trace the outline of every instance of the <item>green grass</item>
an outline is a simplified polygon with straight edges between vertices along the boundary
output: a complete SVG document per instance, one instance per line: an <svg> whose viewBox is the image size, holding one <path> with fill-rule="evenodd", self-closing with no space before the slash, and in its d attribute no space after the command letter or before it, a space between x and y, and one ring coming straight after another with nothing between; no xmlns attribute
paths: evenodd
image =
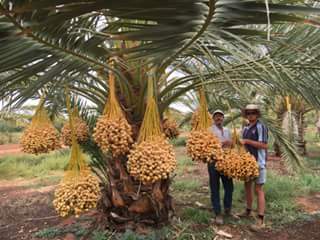
<svg viewBox="0 0 320 240"><path fill-rule="evenodd" d="M296 198L300 196L306 196L309 194L316 192L320 192L320 176L315 174L306 173L293 176L283 176L269 170L267 180L265 187L266 201L266 218L269 225L270 223L274 227L279 227L283 225L299 219L303 219L308 215L299 208L296 202ZM183 202L188 201L192 203L199 201L205 204L207 208L211 208L211 203L208 201L210 192L206 196L204 192L199 197L199 193L195 192L194 190L198 189L200 185L193 184L193 180L191 179L187 180L183 179L173 183L174 195L178 200ZM209 210L201 210L196 207L192 208L182 209L182 213L180 215L184 221L186 221L192 224L197 224L201 223L205 224L213 213ZM233 206L233 212L239 212L245 209L244 193L244 186L243 182L234 181ZM228 223L239 225L247 225L251 223L250 221L242 220L238 221L230 220ZM223 196L223 188L220 186L221 193L220 194L222 202ZM254 200L254 209L256 209L256 200Z"/></svg>
<svg viewBox="0 0 320 240"><path fill-rule="evenodd" d="M203 240L210 240L214 239L215 235L213 228L208 224L194 224L187 222L180 222L176 223L170 228L169 233L164 239L173 240Z"/></svg>
<svg viewBox="0 0 320 240"><path fill-rule="evenodd" d="M300 175L299 181L303 188L306 193L309 194L315 192L320 192L320 175L318 174L306 173L302 175Z"/></svg>
<svg viewBox="0 0 320 240"><path fill-rule="evenodd" d="M203 210L196 208L188 208L184 209L181 216L184 221L187 221L198 224L209 224L211 219L212 215L213 214L208 211Z"/></svg>
<svg viewBox="0 0 320 240"><path fill-rule="evenodd" d="M320 168L320 156L316 156L312 157L305 157L306 165L308 167L312 169L313 168Z"/></svg>
<svg viewBox="0 0 320 240"><path fill-rule="evenodd" d="M127 230L124 234L120 234L115 238L118 240L154 240L161 239L161 234L160 236L159 231L153 231L146 235L141 235L134 232L130 230Z"/></svg>
<svg viewBox="0 0 320 240"><path fill-rule="evenodd" d="M0 132L0 145L5 144L15 144L19 143L19 142L22 132Z"/></svg>
<svg viewBox="0 0 320 240"><path fill-rule="evenodd" d="M41 230L35 233L35 236L38 238L50 239L54 238L63 234L64 233L60 230L62 229L54 228L48 228Z"/></svg>
<svg viewBox="0 0 320 240"><path fill-rule="evenodd" d="M53 227L44 229L39 231L34 234L37 238L46 239L52 239L57 237L62 236L68 233L70 233L74 234L77 238L78 239L88 233L87 229L84 228L80 225L76 223L77 224L70 225L66 227ZM104 240L102 239L96 239L99 240Z"/></svg>
<svg viewBox="0 0 320 240"><path fill-rule="evenodd" d="M95 240L107 240L109 239L108 234L108 232L106 231L99 231L95 230L92 234L92 238L90 239Z"/></svg>
<svg viewBox="0 0 320 240"><path fill-rule="evenodd" d="M271 222L273 227L278 227L284 224L289 223L301 218L304 218L306 214L302 212L296 202L296 198L299 196L305 196L313 192L320 192L320 176L314 175L308 173L294 176L280 175L270 170L268 172L267 181L264 187L266 203L266 216L267 222ZM235 182L233 197L233 209L237 212L244 210L245 205L244 196L244 187L242 182ZM246 221L242 222L241 221L237 224L249 224ZM255 199L253 209L256 209L256 201Z"/></svg>
<svg viewBox="0 0 320 240"><path fill-rule="evenodd" d="M307 143L320 141L318 134L317 136L317 131L316 127L311 127L305 132L305 136L304 137L307 142Z"/></svg>
<svg viewBox="0 0 320 240"><path fill-rule="evenodd" d="M295 198L305 192L299 178L297 177L281 176L273 173L269 173L267 183L265 187L267 217L272 221L273 225L279 225L287 223L293 221L301 216L302 214L299 210L295 202Z"/></svg>
<svg viewBox="0 0 320 240"><path fill-rule="evenodd" d="M320 191L320 176L308 174L289 176L283 176L269 170L267 182L265 188L267 208L266 209L266 222L274 228L278 228L293 221L306 219L309 216L301 211L295 202L296 197L306 195L314 191ZM173 220L168 227L160 229L150 229L149 233L145 235L140 235L129 230L124 233L117 233L113 234L107 231L94 231L91 235L90 239L97 240L103 240L107 239L114 240L135 240L176 239L185 240L200 239L207 240L215 238L215 234L211 226L212 219L214 215L212 211L201 209L194 205L180 208L177 212L177 216L178 220ZM178 184L173 182L174 196L177 200L184 202L181 198L182 194L189 194L187 200L192 202L199 201L204 204L211 209L211 203L200 198L209 198L209 193L200 193L193 191L200 186L199 182L191 180L179 179ZM233 208L235 213L244 209L245 204L244 199L243 182L235 182ZM45 239L49 239L51 235L60 236L67 232L64 230L51 229L40 233ZM253 220L239 220L226 219L227 224L247 226L253 222Z"/></svg>
<svg viewBox="0 0 320 240"><path fill-rule="evenodd" d="M57 172L54 172L54 175L46 175L40 176L34 183L33 181L29 184L25 185L28 187L34 189L38 189L47 186L55 185L59 183L61 180L62 176L61 174L57 174Z"/></svg>
<svg viewBox="0 0 320 240"><path fill-rule="evenodd" d="M194 164L195 163L191 160L192 159L186 156L180 156L180 158L179 156L177 160L178 166L178 168L185 167L193 166Z"/></svg>
<svg viewBox="0 0 320 240"><path fill-rule="evenodd" d="M284 224L289 223L298 219L304 218L306 214L300 209L296 202L296 198L300 196L305 196L311 193L320 191L320 176L308 173L293 176L289 176L279 175L269 170L267 181L265 188L266 204L266 214L268 221L271 221L273 226L280 226ZM235 195L235 199L239 198Z"/></svg>
<svg viewBox="0 0 320 240"><path fill-rule="evenodd" d="M52 153L48 154L43 154L36 156L29 154L17 155L1 157L0 160L0 179L11 179L20 177L25 178L41 177L48 175L48 173L56 171L63 171L67 164L69 159L69 150L64 150L62 151L56 151Z"/></svg>
<svg viewBox="0 0 320 240"><path fill-rule="evenodd" d="M311 141L308 143L307 144L307 156L304 157L307 168L308 167L312 169L316 169L319 170L320 168L320 149L319 147L320 139L315 139L317 140Z"/></svg>
<svg viewBox="0 0 320 240"><path fill-rule="evenodd" d="M153 230L148 234L144 235L140 235L129 230L123 234L119 233L113 234L107 231L96 231L92 233L90 239L97 240L102 240L106 239L115 240L138 240L169 239L182 240L201 239L205 240L213 239L215 235L211 226L211 222L214 215L211 209L210 196L210 192L201 188L202 184L207 176L198 176L192 175L194 170L197 168L195 163L185 155L180 146L177 151L179 153L177 161L178 165L176 178L172 184L173 196L178 202L183 203L177 211L177 220L175 220L166 228ZM293 176L279 174L268 169L267 182L265 186L266 200L266 218L267 224L273 227L280 227L288 223L298 220L304 219L309 216L302 211L296 203L296 198L300 196L306 196L315 192L320 192L320 175L308 173L301 174L297 174ZM55 153L36 157L28 155L12 157L0 158L0 177L28 177L43 176L52 171L62 171L66 165L69 155L65 153ZM238 182L234 181L233 207L233 211L238 212L244 209L245 205L244 196L244 189L243 182ZM45 239L49 238L50 234L58 234L60 236L67 231L65 230L52 229L42 233ZM320 156L306 158L308 165L315 167L320 166ZM252 220L228 220L225 222L235 225L240 225L247 226L252 223ZM314 144L308 144L308 149L319 152L319 147ZM208 210L197 207L195 203L197 201L205 205ZM223 198L222 185L221 183L221 199ZM312 139L312 134L307 138ZM3 172L4 166L6 170Z"/></svg>
<svg viewBox="0 0 320 240"><path fill-rule="evenodd" d="M6 121L1 119L0 120L0 133L7 132L21 132L23 128L24 127L18 126L16 126L15 122Z"/></svg>
<svg viewBox="0 0 320 240"><path fill-rule="evenodd" d="M75 235L77 239L81 239L85 235L90 235L90 238L85 238L92 240L166 240L169 235L169 228L165 227L161 229L155 229L151 231L147 234L143 235L136 233L131 230L127 230L123 233L115 233L105 230L103 231L99 230L95 230L89 234L88 229L87 229L76 223L65 227L54 227L48 228L41 230L34 234L36 238L45 239L56 239L57 237L61 237L67 234L67 233L71 233Z"/></svg>
<svg viewBox="0 0 320 240"><path fill-rule="evenodd" d="M172 185L173 189L179 191L189 191L191 192L196 190L201 187L201 183L198 180L194 179L183 179L175 181L174 181Z"/></svg>
<svg viewBox="0 0 320 240"><path fill-rule="evenodd" d="M180 146L185 146L186 144L186 137L179 137L170 141L172 145L177 146L175 147Z"/></svg>
<svg viewBox="0 0 320 240"><path fill-rule="evenodd" d="M193 166L194 166L194 162L189 157L182 155L183 156L179 155L181 156L177 156L177 167L176 172L179 176L183 176L186 172L192 170Z"/></svg>

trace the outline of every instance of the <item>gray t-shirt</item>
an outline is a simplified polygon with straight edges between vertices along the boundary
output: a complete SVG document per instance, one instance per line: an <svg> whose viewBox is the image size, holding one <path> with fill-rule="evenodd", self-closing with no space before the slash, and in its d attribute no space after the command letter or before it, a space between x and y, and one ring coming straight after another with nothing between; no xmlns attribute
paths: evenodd
<svg viewBox="0 0 320 240"><path fill-rule="evenodd" d="M213 124L210 129L214 134L220 141L221 142L223 142L227 140L231 141L231 134L229 129L225 127L223 127L223 130L219 128L214 124Z"/></svg>

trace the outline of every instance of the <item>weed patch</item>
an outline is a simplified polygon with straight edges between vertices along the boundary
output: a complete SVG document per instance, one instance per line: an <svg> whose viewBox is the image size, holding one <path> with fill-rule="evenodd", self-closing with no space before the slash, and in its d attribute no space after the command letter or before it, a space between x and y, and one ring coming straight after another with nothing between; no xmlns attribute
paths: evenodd
<svg viewBox="0 0 320 240"><path fill-rule="evenodd" d="M197 180L191 179L182 179L175 181L172 185L174 190L181 191L194 191L201 187L201 183Z"/></svg>
<svg viewBox="0 0 320 240"><path fill-rule="evenodd" d="M198 224L209 224L212 214L210 212L196 208L187 208L185 209L184 209L181 216L183 220Z"/></svg>
<svg viewBox="0 0 320 240"><path fill-rule="evenodd" d="M25 178L40 177L47 176L48 173L52 171L63 171L68 163L69 157L69 150L63 150L61 151L57 151L53 153L48 154L44 154L37 156L27 154L12 156L7 156L0 158L0 175L2 179L11 179L21 177Z"/></svg>
<svg viewBox="0 0 320 240"><path fill-rule="evenodd" d="M110 239L109 236L109 232L105 231L99 231L97 230L93 232L92 235L92 240L106 240Z"/></svg>
<svg viewBox="0 0 320 240"><path fill-rule="evenodd" d="M36 233L35 232L35 237L40 238L46 239L50 239L54 238L63 234L63 231L62 233L61 229L56 228L52 227L54 228L48 228L41 230Z"/></svg>
<svg viewBox="0 0 320 240"><path fill-rule="evenodd" d="M181 167L189 167L194 165L194 162L191 160L192 159L186 156L182 156L177 159L178 167L178 168Z"/></svg>
<svg viewBox="0 0 320 240"><path fill-rule="evenodd" d="M74 224L67 227L62 228L48 228L41 230L36 233L35 234L36 237L46 239L50 239L58 237L64 235L68 233L73 233L76 237L80 237L86 235L88 232L89 231L78 224Z"/></svg>
<svg viewBox="0 0 320 240"><path fill-rule="evenodd" d="M186 137L179 137L176 139L174 139L170 141L172 145L177 146L185 146L186 144Z"/></svg>

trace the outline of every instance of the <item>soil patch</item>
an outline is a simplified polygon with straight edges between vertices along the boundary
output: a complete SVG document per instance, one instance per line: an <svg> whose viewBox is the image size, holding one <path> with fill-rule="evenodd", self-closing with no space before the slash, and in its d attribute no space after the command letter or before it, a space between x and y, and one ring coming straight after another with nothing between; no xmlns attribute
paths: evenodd
<svg viewBox="0 0 320 240"><path fill-rule="evenodd" d="M13 154L22 153L22 148L20 144L3 144L5 145L0 145L0 156L4 156L6 155Z"/></svg>
<svg viewBox="0 0 320 240"><path fill-rule="evenodd" d="M308 196L298 197L296 201L299 206L306 212L310 214L315 214L320 213L320 193L315 193L313 194Z"/></svg>
<svg viewBox="0 0 320 240"><path fill-rule="evenodd" d="M320 219L316 218L311 220L298 223L294 223L289 225L278 231L267 231L259 233L254 233L251 238L247 238L247 240L266 240L264 239L273 240L319 240L320 238Z"/></svg>
<svg viewBox="0 0 320 240"><path fill-rule="evenodd" d="M60 220L53 208L52 203L54 186L48 186L37 188L31 188L28 181L26 185L21 184L23 181L16 183L12 181L12 185L10 186L4 181L0 181L0 240L19 239L25 239L30 240L34 239L33 234L43 228L56 225Z"/></svg>

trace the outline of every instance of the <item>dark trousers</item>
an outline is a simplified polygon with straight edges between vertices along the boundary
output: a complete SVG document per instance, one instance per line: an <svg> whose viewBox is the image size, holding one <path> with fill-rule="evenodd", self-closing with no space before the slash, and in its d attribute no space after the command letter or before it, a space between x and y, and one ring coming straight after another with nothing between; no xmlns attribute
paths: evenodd
<svg viewBox="0 0 320 240"><path fill-rule="evenodd" d="M232 179L225 176L221 174L215 169L215 165L214 163L210 163L209 165L208 163L209 181L211 193L211 198L212 206L214 211L217 215L221 213L220 194L219 190L220 182L220 178L221 178L224 190L224 201L223 199L224 207L225 212L227 210L231 210L232 204L233 183Z"/></svg>

